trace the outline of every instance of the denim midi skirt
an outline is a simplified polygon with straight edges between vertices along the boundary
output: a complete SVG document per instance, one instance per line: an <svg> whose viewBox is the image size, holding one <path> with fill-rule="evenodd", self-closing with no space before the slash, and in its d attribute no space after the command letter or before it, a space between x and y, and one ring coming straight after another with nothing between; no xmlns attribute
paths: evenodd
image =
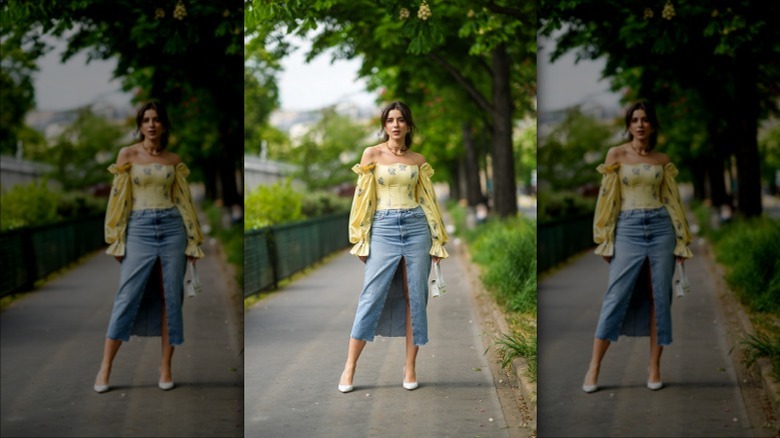
<svg viewBox="0 0 780 438"><path fill-rule="evenodd" d="M359 299L355 318L351 333L352 338L360 340L373 341L375 335L390 337L406 337L406 301L404 295L403 273L400 264L401 260L405 260L407 286L409 294L414 345L423 345L428 342L427 319L426 309L428 298L428 287L427 282L431 266L431 257L429 253L432 243L428 222L421 207L411 209L379 210L374 214L371 230L369 255L366 261L363 287Z"/></svg>
<svg viewBox="0 0 780 438"><path fill-rule="evenodd" d="M674 250L676 241L674 229L668 212L664 206L656 209L625 210L620 212L617 220L614 255L610 262L608 286L603 301L595 337L603 340L617 341L619 335L634 336L650 336L650 312L654 305L657 331L657 341L659 345L668 345L672 343L671 305L672 299L672 282L675 264Z"/></svg>
<svg viewBox="0 0 780 438"><path fill-rule="evenodd" d="M186 255L187 235L181 216L176 207L166 209L133 210L130 214L127 228L126 251L120 265L120 280L107 332L107 337L115 340L128 341L131 335L142 336L162 336L162 312L166 311L169 339L169 343L173 345L183 344L183 326L182 313L184 276L186 269ZM162 280L155 266L159 263ZM163 311L163 293L165 306Z"/></svg>

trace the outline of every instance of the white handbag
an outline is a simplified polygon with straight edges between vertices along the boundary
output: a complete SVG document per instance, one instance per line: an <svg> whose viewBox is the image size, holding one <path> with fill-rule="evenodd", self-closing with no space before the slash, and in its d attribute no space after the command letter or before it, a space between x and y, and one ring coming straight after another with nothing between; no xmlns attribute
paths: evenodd
<svg viewBox="0 0 780 438"><path fill-rule="evenodd" d="M186 288L188 297L194 297L201 293L202 289L201 284L193 261L188 261L188 265L189 277L186 281Z"/></svg>
<svg viewBox="0 0 780 438"><path fill-rule="evenodd" d="M676 262L677 272L677 278L674 283L674 289L676 297L681 298L689 294L690 292L690 285L686 275L684 266L682 262L678 261Z"/></svg>
<svg viewBox="0 0 780 438"><path fill-rule="evenodd" d="M447 291L447 287L442 275L441 270L440 263L433 263L434 269L434 278L431 279L429 288L432 297L437 297L446 293Z"/></svg>

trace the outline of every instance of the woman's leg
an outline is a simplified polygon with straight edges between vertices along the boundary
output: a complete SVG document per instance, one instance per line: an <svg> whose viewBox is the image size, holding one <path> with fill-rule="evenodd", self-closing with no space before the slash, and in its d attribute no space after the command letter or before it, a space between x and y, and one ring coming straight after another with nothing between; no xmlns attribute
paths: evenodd
<svg viewBox="0 0 780 438"><path fill-rule="evenodd" d="M411 309L408 286L406 267L405 260L402 260L401 268L402 268L403 283L404 295L406 303L406 348L404 374L404 382L411 383L417 381L416 376L416 359L419 347L414 344L414 339L412 326Z"/></svg>
<svg viewBox="0 0 780 438"><path fill-rule="evenodd" d="M162 383L169 383L173 381L172 376L172 358L174 351L174 346L169 343L169 333L165 292L161 262L158 262L155 268L158 270L159 288L162 302L161 323L161 352L160 377L159 381Z"/></svg>
<svg viewBox="0 0 780 438"><path fill-rule="evenodd" d="M592 350L592 355L588 371L585 378L583 385L593 387L597 385L601 362L610 344L609 340L594 338Z"/></svg>
<svg viewBox="0 0 780 438"><path fill-rule="evenodd" d="M95 383L96 386L107 386L109 382L112 364L115 357L123 341L106 338L104 344L104 351L100 369L96 378Z"/></svg>
<svg viewBox="0 0 780 438"><path fill-rule="evenodd" d="M343 372L340 379L339 386L351 386L355 372L357 362L362 351L365 346L367 341L363 340L359 340L351 337L348 346L348 355Z"/></svg>
<svg viewBox="0 0 780 438"><path fill-rule="evenodd" d="M654 303L651 300L650 331L650 358L648 383L661 383L660 366L660 361L663 349L663 346L659 345L658 342L656 315Z"/></svg>
<svg viewBox="0 0 780 438"><path fill-rule="evenodd" d="M169 343L169 338L167 326L167 312L165 311L164 302L163 303L162 321L161 352L160 382L167 383L172 381L172 359L174 351L174 346Z"/></svg>

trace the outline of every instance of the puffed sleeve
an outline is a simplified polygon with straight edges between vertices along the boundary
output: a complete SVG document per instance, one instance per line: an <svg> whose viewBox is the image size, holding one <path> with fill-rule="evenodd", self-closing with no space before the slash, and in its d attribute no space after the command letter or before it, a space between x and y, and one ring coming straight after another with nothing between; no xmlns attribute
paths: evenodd
<svg viewBox="0 0 780 438"><path fill-rule="evenodd" d="M106 212L104 224L104 232L105 242L109 244L106 254L117 256L125 256L125 243L127 224L131 208L132 194L129 172L132 163L127 163L119 166L113 164L107 168L114 175Z"/></svg>
<svg viewBox="0 0 780 438"><path fill-rule="evenodd" d="M432 241L432 245L429 254L436 257L447 258L448 254L444 246L449 239L444 226L440 209L433 187L431 178L434 173L433 169L428 163L424 163L420 168L420 172L417 185L417 199L418 203L422 208L426 216L429 225Z"/></svg>
<svg viewBox="0 0 780 438"><path fill-rule="evenodd" d="M370 163L364 167L357 164L352 167L352 171L358 174L357 184L353 198L349 221L349 242L355 244L350 251L351 254L358 256L369 256L370 231L376 206L376 182L373 174L375 166L375 163Z"/></svg>
<svg viewBox="0 0 780 438"><path fill-rule="evenodd" d="M620 189L618 173L620 163L614 163L610 165L601 164L597 167L597 171L603 175L602 180L594 215L593 230L594 242L598 244L594 252L599 255L604 256L614 256L614 249L615 229L618 215L620 210Z"/></svg>
<svg viewBox="0 0 780 438"><path fill-rule="evenodd" d="M661 198L663 203L670 215L675 230L676 242L674 253L677 257L692 258L693 254L688 247L692 240L692 236L687 221L684 209L681 200L678 187L675 179L678 174L678 170L672 163L668 163L664 168L664 175L661 187Z"/></svg>
<svg viewBox="0 0 780 438"><path fill-rule="evenodd" d="M190 172L184 163L179 163L175 168L175 172L174 181L172 185L172 198L176 207L180 213L185 227L188 240L185 252L187 256L202 258L204 254L199 246L202 242L204 238L197 217L189 186L186 178Z"/></svg>

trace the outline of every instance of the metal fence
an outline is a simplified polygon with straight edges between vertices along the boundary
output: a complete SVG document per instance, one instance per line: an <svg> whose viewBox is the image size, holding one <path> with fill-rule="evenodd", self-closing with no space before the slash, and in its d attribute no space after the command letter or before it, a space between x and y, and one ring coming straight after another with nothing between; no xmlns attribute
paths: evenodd
<svg viewBox="0 0 780 438"><path fill-rule="evenodd" d="M253 295L270 288L278 288L278 282L312 265L326 256L348 246L348 219L349 215L344 213L288 224L278 225L246 232L244 236L244 297Z"/></svg>
<svg viewBox="0 0 780 438"><path fill-rule="evenodd" d="M564 261L573 255L594 246L593 239L593 213L585 215L553 221L538 225L537 246L537 272L541 273Z"/></svg>
<svg viewBox="0 0 780 438"><path fill-rule="evenodd" d="M104 246L104 214L91 216L52 224L16 229L0 233L0 264L2 271L0 282L0 297L17 292L32 289L36 281L75 261L84 255Z"/></svg>

